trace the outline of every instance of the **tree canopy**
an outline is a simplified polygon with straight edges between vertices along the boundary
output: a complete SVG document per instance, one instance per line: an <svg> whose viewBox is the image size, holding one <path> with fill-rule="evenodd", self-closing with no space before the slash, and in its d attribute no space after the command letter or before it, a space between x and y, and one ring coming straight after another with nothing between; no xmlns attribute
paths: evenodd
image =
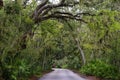
<svg viewBox="0 0 120 80"><path fill-rule="evenodd" d="M41 75L44 70L50 70L53 66L77 70L81 73L88 75L93 75L104 79L115 80L119 80L120 78L120 35L120 1L118 0L0 0L0 80L26 80L33 75Z"/></svg>

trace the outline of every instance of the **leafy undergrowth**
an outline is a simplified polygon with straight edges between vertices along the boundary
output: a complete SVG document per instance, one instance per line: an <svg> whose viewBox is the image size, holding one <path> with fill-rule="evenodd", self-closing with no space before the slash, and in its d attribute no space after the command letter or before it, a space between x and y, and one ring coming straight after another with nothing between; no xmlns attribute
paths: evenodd
<svg viewBox="0 0 120 80"><path fill-rule="evenodd" d="M95 76L88 76L81 73L77 70L71 70L75 73L76 73L80 76L88 80L101 80L101 79Z"/></svg>
<svg viewBox="0 0 120 80"><path fill-rule="evenodd" d="M37 80L44 75L52 71L53 70L45 70L44 72L43 70L41 74L34 75L29 78L29 80Z"/></svg>
<svg viewBox="0 0 120 80"><path fill-rule="evenodd" d="M80 71L82 73L90 76L93 75L91 76L96 76L104 79L111 80L119 80L120 78L119 77L119 73L116 67L110 65L103 62L104 61L97 60L95 61L93 61L89 63L88 64L83 66Z"/></svg>

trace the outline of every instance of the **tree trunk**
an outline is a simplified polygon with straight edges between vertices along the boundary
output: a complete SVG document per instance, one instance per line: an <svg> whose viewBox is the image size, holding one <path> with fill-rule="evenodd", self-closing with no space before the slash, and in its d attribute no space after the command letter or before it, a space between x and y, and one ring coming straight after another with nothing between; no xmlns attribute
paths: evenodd
<svg viewBox="0 0 120 80"><path fill-rule="evenodd" d="M84 53L81 47L79 42L80 42L78 38L75 39L75 40L77 44L77 46L80 52L81 58L82 56L82 62L84 66L86 62L86 61Z"/></svg>
<svg viewBox="0 0 120 80"><path fill-rule="evenodd" d="M72 33L74 30L70 24L70 23L66 21L69 27L70 27L71 33L71 34L73 38L74 39L79 51L80 51L80 54L82 58L82 62L84 66L86 62L86 61L84 53L80 45L80 42L78 38ZM76 30L76 32L77 32L77 31Z"/></svg>
<svg viewBox="0 0 120 80"><path fill-rule="evenodd" d="M0 10L3 6L3 0L0 0Z"/></svg>

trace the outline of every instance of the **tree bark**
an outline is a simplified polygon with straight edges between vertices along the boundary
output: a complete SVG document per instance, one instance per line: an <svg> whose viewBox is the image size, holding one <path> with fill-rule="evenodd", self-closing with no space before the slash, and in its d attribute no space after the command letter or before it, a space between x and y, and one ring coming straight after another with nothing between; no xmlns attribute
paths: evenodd
<svg viewBox="0 0 120 80"><path fill-rule="evenodd" d="M82 62L84 66L86 62L86 61L84 53L80 45L80 42L78 38L75 39L75 40L77 44L79 50L82 58Z"/></svg>
<svg viewBox="0 0 120 80"><path fill-rule="evenodd" d="M77 46L79 51L82 58L82 64L85 65L86 63L86 61L84 53L80 45L80 41L79 40L76 36L75 38L75 35L71 32L72 37L73 37L75 42ZM74 30L70 24L70 23L66 21L68 25L69 26L71 31L74 31Z"/></svg>
<svg viewBox="0 0 120 80"><path fill-rule="evenodd" d="M3 0L0 0L0 10L3 6Z"/></svg>

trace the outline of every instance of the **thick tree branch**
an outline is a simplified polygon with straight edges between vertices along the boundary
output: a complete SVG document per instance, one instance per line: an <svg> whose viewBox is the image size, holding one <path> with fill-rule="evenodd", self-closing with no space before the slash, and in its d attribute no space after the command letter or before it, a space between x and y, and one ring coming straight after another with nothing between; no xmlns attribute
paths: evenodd
<svg viewBox="0 0 120 80"><path fill-rule="evenodd" d="M72 12L68 12L62 11L61 12L60 7L65 8L73 7L74 6L80 3L75 1L73 2L68 2L67 4L66 0L61 0L60 3L56 4L54 4L48 3L48 0L45 0L44 2L37 6L37 7L32 16L32 17L35 22L35 23L39 23L40 22L51 18L58 19L72 19L84 22L85 23L87 22L85 21L82 19L81 20L81 15L84 15L82 14L72 14Z"/></svg>
<svg viewBox="0 0 120 80"><path fill-rule="evenodd" d="M60 7L73 7L75 5L71 4L63 4L59 5L53 6L54 5L50 6L45 7L48 9L43 8L46 9L42 11L42 10L37 14L40 14L40 12L42 16L43 16L47 14L49 13L47 12L49 12L53 9ZM41 13L41 12L42 12L43 13Z"/></svg>
<svg viewBox="0 0 120 80"><path fill-rule="evenodd" d="M88 23L87 22L79 17L75 17L71 15L73 14L69 15L57 14L52 14L38 19L34 22L37 23L38 23L45 20L50 19L71 19L84 22L84 23Z"/></svg>
<svg viewBox="0 0 120 80"><path fill-rule="evenodd" d="M45 6L48 2L50 0L46 0L42 1L40 5L39 4L32 15L33 20L34 19L38 17L36 16L40 15L38 14L38 10Z"/></svg>
<svg viewBox="0 0 120 80"><path fill-rule="evenodd" d="M37 6L36 10L38 10L42 7L47 4L49 0L43 0L40 5Z"/></svg>

